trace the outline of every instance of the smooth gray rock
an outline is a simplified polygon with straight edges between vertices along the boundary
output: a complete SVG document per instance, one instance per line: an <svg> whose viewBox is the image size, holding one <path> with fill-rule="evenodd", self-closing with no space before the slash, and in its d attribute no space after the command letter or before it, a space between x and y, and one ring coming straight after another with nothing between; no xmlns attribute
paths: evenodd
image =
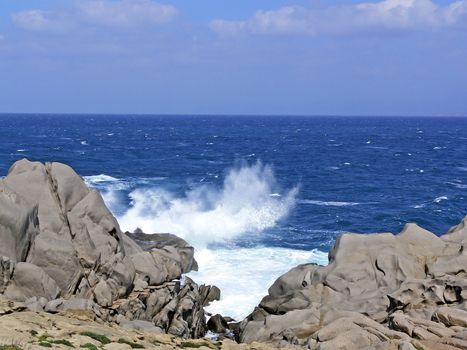
<svg viewBox="0 0 467 350"><path fill-rule="evenodd" d="M27 306L35 311L59 312L69 310L79 310L90 311L103 321L136 321L141 320L145 329L161 330L153 324L160 324L164 331L184 337L201 337L206 329L204 307L220 293L218 289L207 286L198 287L192 280L181 289L179 281L183 274L197 267L193 255L194 249L185 241L171 234L124 234L98 192L87 187L79 175L66 164L32 162L24 159L13 164L6 177L0 180L0 298L26 302ZM145 322L152 322L151 328Z"/></svg>
<svg viewBox="0 0 467 350"><path fill-rule="evenodd" d="M135 330L149 332L159 333L163 333L163 330L160 328L155 326L152 322L140 320L136 320L130 321L123 319L120 323L120 325L123 329L128 330Z"/></svg>
<svg viewBox="0 0 467 350"><path fill-rule="evenodd" d="M55 299L60 293L60 289L52 278L41 268L33 264L20 262L21 263L16 264L11 283L9 283L4 292L4 296L12 300L19 300L23 301L32 297L43 297L47 299Z"/></svg>
<svg viewBox="0 0 467 350"><path fill-rule="evenodd" d="M433 315L432 319L441 322L447 326L459 326L467 328L467 311L465 310L455 308L451 307L441 307L437 309Z"/></svg>
<svg viewBox="0 0 467 350"><path fill-rule="evenodd" d="M216 314L216 315L211 316L207 323L208 330L209 330L215 333L225 333L228 328L228 324L226 320L220 314Z"/></svg>
<svg viewBox="0 0 467 350"><path fill-rule="evenodd" d="M278 344L285 339L292 344L306 345L314 338L318 349L385 348L400 344L409 337L438 344L448 344L446 339L454 339L458 331L448 328L454 326L467 327L467 312L464 302L467 291L467 218L440 237L414 224L407 224L399 235L388 233L367 235L361 234L344 234L339 237L329 254L329 265L323 266L312 264L299 265L277 279L253 313L241 322L239 340L243 342L270 341ZM365 322L356 317L355 313L365 317Z"/></svg>
<svg viewBox="0 0 467 350"><path fill-rule="evenodd" d="M106 207L101 197L96 191L88 189L80 177L68 166L58 163L48 163L44 165L40 163L23 160L17 162L11 167L7 177L1 180L6 186L33 205L37 207L38 234L30 244L31 248L27 256L26 261L43 269L57 284L64 295L73 293L83 278L94 268L97 276L108 273L115 265L122 264L130 271L134 271L129 260L115 261L115 255L123 251L121 232L115 219ZM123 286L128 290L135 276L114 276L116 286ZM123 288L111 291L114 295L123 296Z"/></svg>
<svg viewBox="0 0 467 350"><path fill-rule="evenodd" d="M27 201L21 196L10 189L10 188L0 181L0 256L8 258L11 262L24 261L29 251L30 243L38 233L37 210L37 206Z"/></svg>

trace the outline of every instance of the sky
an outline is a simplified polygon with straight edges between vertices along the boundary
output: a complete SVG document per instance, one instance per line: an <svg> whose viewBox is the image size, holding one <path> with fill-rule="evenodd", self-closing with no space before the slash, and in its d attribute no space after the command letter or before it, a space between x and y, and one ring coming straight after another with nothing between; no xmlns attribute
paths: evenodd
<svg viewBox="0 0 467 350"><path fill-rule="evenodd" d="M107 113L130 114L259 114L288 115L455 115L467 116L467 0L172 0L0 0L0 113Z"/></svg>

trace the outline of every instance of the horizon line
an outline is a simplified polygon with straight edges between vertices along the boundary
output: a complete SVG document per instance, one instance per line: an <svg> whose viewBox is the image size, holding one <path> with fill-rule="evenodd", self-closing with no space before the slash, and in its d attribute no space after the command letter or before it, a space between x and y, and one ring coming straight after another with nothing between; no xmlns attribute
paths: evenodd
<svg viewBox="0 0 467 350"><path fill-rule="evenodd" d="M161 117L289 117L326 118L350 117L359 118L467 118L467 114L274 114L260 113L256 114L248 113L218 113L220 114L212 113L126 113L86 112L81 113L77 112L0 112L0 116L18 115L29 116L108 116Z"/></svg>

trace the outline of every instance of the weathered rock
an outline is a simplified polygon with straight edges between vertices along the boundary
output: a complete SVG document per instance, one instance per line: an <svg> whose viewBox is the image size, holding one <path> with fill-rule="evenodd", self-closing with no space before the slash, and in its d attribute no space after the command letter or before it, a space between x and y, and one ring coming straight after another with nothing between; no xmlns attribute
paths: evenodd
<svg viewBox="0 0 467 350"><path fill-rule="evenodd" d="M216 333L225 333L228 328L228 324L226 320L219 314L218 314L211 316L207 323L208 330L209 330Z"/></svg>
<svg viewBox="0 0 467 350"><path fill-rule="evenodd" d="M12 277L12 281L7 286L4 292L4 296L9 299L23 301L34 296L39 297L44 297L48 299L54 299L60 294L60 290L55 281L41 268L35 265L28 263L21 262L16 264Z"/></svg>
<svg viewBox="0 0 467 350"><path fill-rule="evenodd" d="M163 330L160 328L155 326L152 322L140 320L136 320L130 321L124 319L120 322L120 327L121 325L122 329L129 330L135 330L142 331L159 333L163 333Z"/></svg>
<svg viewBox="0 0 467 350"><path fill-rule="evenodd" d="M167 335L147 324L148 328L136 326L132 327L109 325L99 322L79 318L74 315L53 314L16 311L0 317L0 348L5 345L14 345L18 348L26 350L43 350L48 348L54 350L77 349L92 348L90 344L99 349L108 349L113 350L121 348L125 349L140 348L156 350L195 349L244 350L268 350L278 348L270 344L255 343L251 345L237 344L227 339L213 342L208 339L195 339L187 340ZM87 332L100 336L105 344L85 334ZM134 321L132 325L141 325L141 321Z"/></svg>
<svg viewBox="0 0 467 350"><path fill-rule="evenodd" d="M194 258L194 248L189 245L186 241L172 234L144 234L141 230L137 230L134 233L128 232L124 233L133 240L145 251L163 250L169 247L175 248L176 252L175 256L171 256L180 264L183 273L186 273L190 271L198 271L198 266L196 261Z"/></svg>
<svg viewBox="0 0 467 350"><path fill-rule="evenodd" d="M467 311L461 309L457 309L452 307L439 307L433 315L432 319L443 323L447 326L456 326L467 327Z"/></svg>
<svg viewBox="0 0 467 350"><path fill-rule="evenodd" d="M408 224L399 235L387 233L369 235L355 234L344 234L338 238L329 255L329 265L323 266L308 264L297 266L277 279L254 312L241 322L239 340L248 343L257 340L279 342L286 340L292 344L307 345L311 339L315 340L318 349L405 348L417 347L413 341L442 346L462 347L455 335L463 332L453 327L467 328L467 313L464 302L467 294L467 216L463 222L440 237L413 224Z"/></svg>
<svg viewBox="0 0 467 350"><path fill-rule="evenodd" d="M37 210L37 205L31 204L7 186L2 181L0 184L0 256L7 257L13 262L25 260L30 248L30 243L38 233ZM0 287L2 282L0 279Z"/></svg>
<svg viewBox="0 0 467 350"><path fill-rule="evenodd" d="M199 287L192 281L182 288L177 280L197 266L193 256L193 247L183 240L171 234L122 234L117 221L107 208L100 194L95 190L88 188L83 181L69 166L59 163L49 163L31 162L24 159L15 163L10 169L7 176L0 181L0 296L15 301L27 301L26 305L32 310L71 314L84 319L98 318L104 321L122 320L133 321L141 320L161 323L165 331L184 337L201 337L206 327L204 307L219 294L217 289L203 286Z"/></svg>

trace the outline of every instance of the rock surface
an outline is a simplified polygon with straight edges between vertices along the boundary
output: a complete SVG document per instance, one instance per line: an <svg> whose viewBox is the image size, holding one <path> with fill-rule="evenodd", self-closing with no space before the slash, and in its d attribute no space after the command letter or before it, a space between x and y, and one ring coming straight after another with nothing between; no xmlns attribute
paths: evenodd
<svg viewBox="0 0 467 350"><path fill-rule="evenodd" d="M42 350L46 348L55 349L83 349L126 350L142 348L147 349L167 350L172 349L237 350L265 350L277 348L269 344L254 343L250 344L238 344L229 339L222 339L218 341L212 341L208 339L192 339L188 340L157 332L144 326L144 321L132 321L138 327L117 327L111 324L103 324L96 321L84 314L78 314L69 310L61 311L56 314L42 312L38 313L25 310L24 304L11 302L7 303L0 301L0 349L17 350Z"/></svg>
<svg viewBox="0 0 467 350"><path fill-rule="evenodd" d="M370 235L356 234L344 234L338 238L329 255L329 265L323 266L308 264L295 267L275 281L259 305L240 325L239 341L248 343L253 341L286 342L316 349L467 349L467 218L440 237L413 224L408 224L400 234L383 233Z"/></svg>
<svg viewBox="0 0 467 350"><path fill-rule="evenodd" d="M180 282L181 276L196 267L192 248L184 240L172 235L122 234L117 221L107 208L98 192L87 187L81 178L69 166L59 163L45 163L33 162L23 159L13 165L5 178L0 181L0 298L26 303L30 310L54 312L73 310L77 313L92 315L99 320L119 323L137 320L148 321L160 331L186 338L196 338L204 335L207 328L203 306L219 297L218 288L209 286L199 286L189 278L183 286Z"/></svg>

